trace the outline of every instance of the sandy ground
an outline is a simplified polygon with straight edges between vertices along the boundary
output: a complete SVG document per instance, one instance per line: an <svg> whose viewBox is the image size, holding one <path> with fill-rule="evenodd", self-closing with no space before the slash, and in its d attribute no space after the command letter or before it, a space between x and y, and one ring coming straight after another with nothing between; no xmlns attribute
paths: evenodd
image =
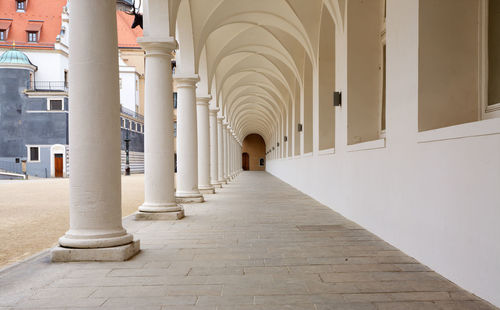
<svg viewBox="0 0 500 310"><path fill-rule="evenodd" d="M0 247L0 267L7 265L26 258L56 244L58 239L66 232L69 226L69 179L38 179L40 180L17 181L0 181L0 240L2 240ZM135 212L140 204L144 202L144 175L133 175L126 177L122 176L122 215L126 216Z"/></svg>

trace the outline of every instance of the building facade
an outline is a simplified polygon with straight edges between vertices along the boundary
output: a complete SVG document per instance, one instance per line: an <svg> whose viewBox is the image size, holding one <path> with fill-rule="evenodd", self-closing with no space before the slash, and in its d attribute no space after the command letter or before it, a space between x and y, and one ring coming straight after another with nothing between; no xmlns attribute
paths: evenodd
<svg viewBox="0 0 500 310"><path fill-rule="evenodd" d="M0 105L3 110L11 110L14 105L22 105L23 116L4 113L0 116L0 124L5 132L0 143L0 169L8 172L21 173L38 177L65 177L69 176L68 121L69 37L70 3L64 0L46 2L38 0L26 1L7 1L0 3L0 53L3 53L0 79L4 86L4 95L0 100ZM120 55L119 62L122 135L122 171L126 169L126 140L130 140L129 161L130 170L134 173L142 173L144 169L143 129L144 125L143 117L144 53L136 42L136 38L143 32L139 29L130 29L131 17L123 12L117 12L118 43ZM25 64L11 63L11 53L16 54L30 64L36 64L29 68ZM13 83L17 83L19 87L8 87Z"/></svg>

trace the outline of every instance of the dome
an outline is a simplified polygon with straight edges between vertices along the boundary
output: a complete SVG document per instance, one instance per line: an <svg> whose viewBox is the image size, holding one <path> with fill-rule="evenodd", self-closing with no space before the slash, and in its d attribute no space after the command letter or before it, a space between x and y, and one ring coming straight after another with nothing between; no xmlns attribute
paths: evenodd
<svg viewBox="0 0 500 310"><path fill-rule="evenodd" d="M4 52L0 57L0 64L12 64L29 65L33 66L33 65L27 56L27 55L20 51L14 49Z"/></svg>

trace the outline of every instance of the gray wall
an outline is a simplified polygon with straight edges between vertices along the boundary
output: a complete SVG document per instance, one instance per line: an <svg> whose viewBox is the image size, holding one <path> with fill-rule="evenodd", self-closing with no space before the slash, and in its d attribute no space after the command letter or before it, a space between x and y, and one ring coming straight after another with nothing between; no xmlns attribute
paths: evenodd
<svg viewBox="0 0 500 310"><path fill-rule="evenodd" d="M28 112L31 111L47 111L46 98L28 98L24 93L29 77L29 70L21 69L12 69L0 68L0 157L21 158L25 159L27 155L26 144L44 145L61 144L65 145L68 144L68 112ZM65 106L67 110L67 99Z"/></svg>

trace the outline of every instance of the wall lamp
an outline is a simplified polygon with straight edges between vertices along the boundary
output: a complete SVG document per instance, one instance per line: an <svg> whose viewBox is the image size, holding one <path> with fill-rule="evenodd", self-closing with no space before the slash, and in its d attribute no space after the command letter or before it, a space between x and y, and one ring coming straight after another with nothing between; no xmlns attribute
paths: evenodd
<svg viewBox="0 0 500 310"><path fill-rule="evenodd" d="M287 142L287 136L284 136L284 142Z"/></svg>
<svg viewBox="0 0 500 310"><path fill-rule="evenodd" d="M342 93L339 91L335 91L333 95L333 103L335 107L340 107L342 104Z"/></svg>
<svg viewBox="0 0 500 310"><path fill-rule="evenodd" d="M303 128L303 125L299 123L298 126L298 132L302 132Z"/></svg>

